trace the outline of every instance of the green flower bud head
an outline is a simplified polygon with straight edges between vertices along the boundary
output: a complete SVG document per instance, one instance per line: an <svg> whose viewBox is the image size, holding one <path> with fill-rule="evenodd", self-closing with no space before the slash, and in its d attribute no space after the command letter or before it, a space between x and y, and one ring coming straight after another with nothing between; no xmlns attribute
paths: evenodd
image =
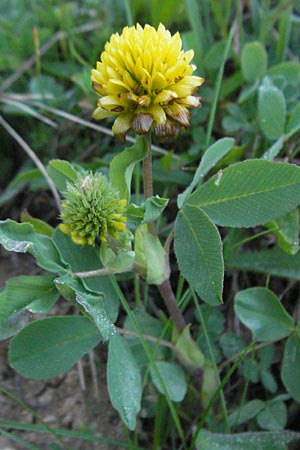
<svg viewBox="0 0 300 450"><path fill-rule="evenodd" d="M122 216L127 202L125 199L120 199L118 191L111 186L106 177L99 173L94 174L89 173L79 179L74 183L67 183L67 188L63 195L61 218L63 223L59 225L59 229L64 233L70 236L74 243L80 245L95 245L96 238L99 237L102 242L107 242L108 235L117 240L122 240L122 235L126 230L126 217Z"/></svg>

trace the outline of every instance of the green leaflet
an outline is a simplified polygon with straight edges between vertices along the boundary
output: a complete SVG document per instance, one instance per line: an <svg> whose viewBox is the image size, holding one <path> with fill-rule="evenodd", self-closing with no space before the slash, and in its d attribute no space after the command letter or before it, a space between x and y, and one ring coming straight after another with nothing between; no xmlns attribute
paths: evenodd
<svg viewBox="0 0 300 450"><path fill-rule="evenodd" d="M70 369L82 356L90 351L99 343L102 338L99 332L89 319L81 316L69 316L65 317L53 317L39 320L31 323L22 330L11 342L9 352L9 357L10 365L19 373L25 377L36 379L44 379L53 377Z"/></svg>
<svg viewBox="0 0 300 450"><path fill-rule="evenodd" d="M224 270L221 239L217 229L206 214L200 208L190 205L186 205L179 213L176 220L175 227L174 246L179 268L182 274L204 301L211 305L219 305L222 301L223 277Z"/></svg>
<svg viewBox="0 0 300 450"><path fill-rule="evenodd" d="M261 341L272 341L278 340L290 335L294 328L294 323L291 317L284 308L278 298L269 290L265 288L255 287L238 292L235 298L235 311L242 322L252 331L254 339Z"/></svg>
<svg viewBox="0 0 300 450"><path fill-rule="evenodd" d="M199 207L209 216L212 221L221 226L240 227L252 227L275 219L283 215L300 204L300 168L294 165L286 163L277 163L269 161L253 159L241 162L230 166L219 173L197 189L189 198L187 204Z"/></svg>
<svg viewBox="0 0 300 450"><path fill-rule="evenodd" d="M110 165L110 178L111 184L119 191L120 199L125 199L129 202L130 198L132 174L136 163L144 159L147 154L148 150L147 144L146 140L142 137L138 137L136 143L131 147L127 148L121 153L114 157Z"/></svg>
<svg viewBox="0 0 300 450"><path fill-rule="evenodd" d="M54 278L53 276L45 275L39 275L35 276L20 276L11 278L7 281L5 289L0 294L0 322L6 319L10 316L20 311L34 302L55 303L59 296L59 294L53 282Z"/></svg>
<svg viewBox="0 0 300 450"><path fill-rule="evenodd" d="M141 377L139 369L128 345L125 339L117 333L109 340L109 345L107 371L108 390L112 404L119 413L126 426L131 430L134 430L136 426L136 416L141 407L141 400L142 390Z"/></svg>

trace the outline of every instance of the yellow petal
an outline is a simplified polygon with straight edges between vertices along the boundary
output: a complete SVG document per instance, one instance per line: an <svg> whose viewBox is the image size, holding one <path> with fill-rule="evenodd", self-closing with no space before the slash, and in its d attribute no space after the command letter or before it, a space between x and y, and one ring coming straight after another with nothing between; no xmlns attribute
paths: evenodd
<svg viewBox="0 0 300 450"><path fill-rule="evenodd" d="M161 72L158 72L154 74L152 78L152 90L160 90L166 87L167 86L167 82L164 76Z"/></svg>
<svg viewBox="0 0 300 450"><path fill-rule="evenodd" d="M163 124L166 120L166 115L164 110L161 106L157 105L150 105L148 108L149 113L150 113L155 121L159 124Z"/></svg>
<svg viewBox="0 0 300 450"><path fill-rule="evenodd" d="M130 112L124 112L126 113L121 113L116 119L113 125L112 130L115 135L121 135L125 133L129 130L130 126L130 124L133 114Z"/></svg>
<svg viewBox="0 0 300 450"><path fill-rule="evenodd" d="M67 225L63 223L60 223L58 227L64 234L69 235L71 234L71 228Z"/></svg>
<svg viewBox="0 0 300 450"><path fill-rule="evenodd" d="M109 117L113 116L114 114L109 111L106 110L100 107L97 107L92 114L92 117L97 120L100 120Z"/></svg>
<svg viewBox="0 0 300 450"><path fill-rule="evenodd" d="M77 236L79 235L75 232L71 232L71 238L73 242L77 245L86 245L87 243L87 239L83 237Z"/></svg>
<svg viewBox="0 0 300 450"><path fill-rule="evenodd" d="M161 91L156 97L155 96L154 103L164 104L162 103L167 103L178 97L177 93L174 91L165 89L166 90Z"/></svg>
<svg viewBox="0 0 300 450"><path fill-rule="evenodd" d="M114 221L110 221L110 224L112 228L116 231L122 232L125 231L126 228L126 224L124 222Z"/></svg>

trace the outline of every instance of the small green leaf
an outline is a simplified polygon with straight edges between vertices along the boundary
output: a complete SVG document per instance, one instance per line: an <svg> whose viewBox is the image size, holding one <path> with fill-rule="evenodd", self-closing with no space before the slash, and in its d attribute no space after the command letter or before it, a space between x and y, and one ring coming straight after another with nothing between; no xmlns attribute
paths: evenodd
<svg viewBox="0 0 300 450"><path fill-rule="evenodd" d="M110 165L110 179L111 183L119 192L120 198L125 199L129 202L130 198L131 186L131 182L133 170L136 163L144 159L147 154L148 150L147 143L144 137L138 137L136 143L131 147L126 149L114 157Z"/></svg>
<svg viewBox="0 0 300 450"><path fill-rule="evenodd" d="M255 400L250 401L245 404L240 408L239 408L230 415L229 420L231 426L237 426L246 423L255 417L256 417L259 412L264 408L264 404L265 404L262 400L258 399L253 399Z"/></svg>
<svg viewBox="0 0 300 450"><path fill-rule="evenodd" d="M290 335L294 328L294 324L291 317L284 308L277 297L269 289L257 287L258 288L252 288L241 291L235 296L235 310L240 320L252 331L254 339L259 341L278 340Z"/></svg>
<svg viewBox="0 0 300 450"><path fill-rule="evenodd" d="M294 165L254 159L237 163L225 169L196 190L188 199L188 204L199 206L217 225L236 227L252 227L278 218L299 205L300 201L300 168Z"/></svg>
<svg viewBox="0 0 300 450"><path fill-rule="evenodd" d="M275 79L280 76L282 76L287 82L289 84L296 86L298 85L300 77L300 65L299 61L286 61L284 62L276 65L272 65L268 71L268 75L272 76L270 77L274 79Z"/></svg>
<svg viewBox="0 0 300 450"><path fill-rule="evenodd" d="M16 313L29 306L34 302L39 301L52 303L58 300L59 294L53 282L55 277L41 274L37 276L20 276L11 278L7 281L5 289L0 294L0 323L14 313Z"/></svg>
<svg viewBox="0 0 300 450"><path fill-rule="evenodd" d="M243 339L239 336L233 333L224 333L221 337L219 342L222 350L226 358L230 358L235 355L242 352L246 347L246 344Z"/></svg>
<svg viewBox="0 0 300 450"><path fill-rule="evenodd" d="M132 203L127 207L126 212L127 220L132 223L136 225L140 225L142 223L147 223L156 221L159 218L166 207L168 205L169 199L159 197L158 195L145 199L147 200L140 205L136 205Z"/></svg>
<svg viewBox="0 0 300 450"><path fill-rule="evenodd" d="M26 223L30 223L33 227L33 228L36 233L43 234L50 237L53 235L54 229L54 228L44 221L33 217L26 211L21 213L21 221Z"/></svg>
<svg viewBox="0 0 300 450"><path fill-rule="evenodd" d="M68 370L85 354L92 350L101 341L101 336L98 330L87 318L80 316L69 316L65 317L53 317L40 320L31 323L22 330L11 342L9 352L9 357L10 365L19 373L23 376L35 379L44 379L53 377Z"/></svg>
<svg viewBox="0 0 300 450"><path fill-rule="evenodd" d="M21 224L8 219L0 222L0 242L6 250L21 253L29 252L36 257L38 265L49 272L60 273L65 272L65 268L51 239L47 236L35 232L32 225L28 223Z"/></svg>
<svg viewBox="0 0 300 450"><path fill-rule="evenodd" d="M275 350L274 348L274 344L270 344L269 346L263 347L258 351L261 369L269 369L273 361L274 357Z"/></svg>
<svg viewBox="0 0 300 450"><path fill-rule="evenodd" d="M267 68L267 54L265 49L263 45L259 42L250 42L243 47L241 59L241 66L243 75L245 80L249 82L254 82L258 78L262 77L265 73Z"/></svg>
<svg viewBox="0 0 300 450"><path fill-rule="evenodd" d="M281 377L284 384L287 390L291 395L294 399L300 402L300 385L299 381L300 377L300 338L299 333L292 334L288 339L285 345L284 354L281 372Z"/></svg>
<svg viewBox="0 0 300 450"><path fill-rule="evenodd" d="M198 207L186 205L180 212L177 217L175 225L175 234L174 241L175 251L180 271L186 279L197 292L204 301L211 305L216 305L222 302L223 275L224 269L223 264L221 239L217 229L206 214Z"/></svg>
<svg viewBox="0 0 300 450"><path fill-rule="evenodd" d="M113 407L118 411L124 423L130 430L134 430L136 426L136 416L141 407L141 400L142 388L140 372L135 360L125 339L118 334L115 334L109 341L107 372L108 390Z"/></svg>
<svg viewBox="0 0 300 450"><path fill-rule="evenodd" d="M134 224L136 226L140 225L143 221L144 220L145 208L145 204L141 205L137 205L133 203L130 203L126 209L126 212L127 222Z"/></svg>
<svg viewBox="0 0 300 450"><path fill-rule="evenodd" d="M156 221L164 210L168 204L169 200L169 199L158 197L160 196L156 195L146 199L144 206L145 210L145 214L144 217L143 222L147 223Z"/></svg>
<svg viewBox="0 0 300 450"><path fill-rule="evenodd" d="M168 269L166 268L165 257L165 251L158 238L148 231L147 224L142 224L137 229L135 235L135 246L136 262L144 273L148 283L159 285L168 277Z"/></svg>
<svg viewBox="0 0 300 450"><path fill-rule="evenodd" d="M261 381L266 390L267 390L273 394L278 390L278 386L275 378L272 373L268 370L263 369L260 375Z"/></svg>
<svg viewBox="0 0 300 450"><path fill-rule="evenodd" d="M196 342L192 338L190 330L190 325L187 325L184 329L179 335L175 328L174 328L173 332L174 336L173 337L173 341L175 342L175 346L177 358L181 361L187 366L195 368L203 368L205 361L204 356Z"/></svg>
<svg viewBox="0 0 300 450"><path fill-rule="evenodd" d="M167 394L173 402L181 402L184 398L187 391L187 384L184 372L181 367L176 364L165 361L156 361L156 367L165 386ZM165 392L160 379L159 379L157 374L152 365L150 371L152 380L159 392L165 395Z"/></svg>
<svg viewBox="0 0 300 450"><path fill-rule="evenodd" d="M298 209L296 208L283 216L272 222L267 223L266 226L273 232L277 239L278 244L283 251L287 253L292 255L296 254L299 250L299 216Z"/></svg>
<svg viewBox="0 0 300 450"><path fill-rule="evenodd" d="M273 140L279 139L285 132L286 110L286 105L285 98L282 92L274 85L267 76L259 89L258 106L258 116L261 129L268 139Z"/></svg>
<svg viewBox="0 0 300 450"><path fill-rule="evenodd" d="M244 363L243 364L242 372L246 379L251 381L253 383L258 383L260 376L260 370L258 362L254 359L245 359Z"/></svg>
<svg viewBox="0 0 300 450"><path fill-rule="evenodd" d="M288 431L284 432L251 432L232 434L232 435L212 433L206 430L201 430L197 438L196 444L198 450L254 450L287 450L287 444L290 442L295 442L300 443L300 433Z"/></svg>
<svg viewBox="0 0 300 450"><path fill-rule="evenodd" d="M130 250L125 250L121 248L118 248L117 253L108 245L102 242L100 250L100 254L101 260L105 268L109 268L116 271L122 272L131 270L135 257L135 253Z"/></svg>
<svg viewBox="0 0 300 450"><path fill-rule="evenodd" d="M76 181L78 175L76 171L73 167L68 161L55 159L51 160L47 168L48 173L53 180L57 187L61 191L66 191L66 181Z"/></svg>
<svg viewBox="0 0 300 450"><path fill-rule="evenodd" d="M282 401L276 401L272 401L266 402L264 408L260 412L257 417L257 422L260 427L265 430L271 431L275 431L284 430L287 422L287 409L285 403Z"/></svg>

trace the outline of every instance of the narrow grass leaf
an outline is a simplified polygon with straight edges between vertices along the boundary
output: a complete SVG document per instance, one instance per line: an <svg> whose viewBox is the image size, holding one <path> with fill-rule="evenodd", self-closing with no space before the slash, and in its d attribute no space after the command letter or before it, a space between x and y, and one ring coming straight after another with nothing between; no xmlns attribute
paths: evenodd
<svg viewBox="0 0 300 450"><path fill-rule="evenodd" d="M109 438L102 436L98 436L94 434L90 431L74 430L62 429L34 424L25 423L18 421L0 420L0 427L25 431L29 431L43 434L51 432L57 436L65 436L69 438L80 439L84 441L91 442L97 442L111 446L115 446L120 449L137 450L146 450L146 449L138 445L131 443L123 442L115 439Z"/></svg>
<svg viewBox="0 0 300 450"><path fill-rule="evenodd" d="M8 432L0 428L0 435L2 435L15 442L22 446L23 449L34 450L41 450L41 448L31 444L25 441L19 437L15 435L10 431Z"/></svg>

